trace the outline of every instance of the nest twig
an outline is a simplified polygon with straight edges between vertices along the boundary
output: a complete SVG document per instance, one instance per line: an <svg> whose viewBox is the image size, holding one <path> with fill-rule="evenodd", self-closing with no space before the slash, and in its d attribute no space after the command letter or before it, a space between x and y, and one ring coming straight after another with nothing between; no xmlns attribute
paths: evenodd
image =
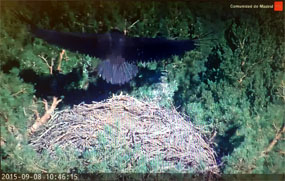
<svg viewBox="0 0 285 181"><path fill-rule="evenodd" d="M31 137L31 144L38 151L44 149L53 152L56 146L63 148L68 148L72 147L82 152L94 148L98 146L97 138L99 133L108 125L114 132L119 144L133 148L137 144L141 144L141 154L147 155L149 159L153 159L159 155L163 157L163 160L168 162L170 168L180 163L183 167L183 172L191 169L197 172L202 173L208 172L215 173L219 172L215 158L215 152L203 138L200 130L195 128L191 122L187 122L174 108L170 110L159 107L155 102L140 101L132 97L125 95L117 95L103 102L95 102L92 104L81 104L76 106L72 109L67 109L54 114L44 128L35 133ZM108 133L107 139L112 140L113 135Z"/></svg>
<svg viewBox="0 0 285 181"><path fill-rule="evenodd" d="M35 113L37 118L34 124L29 128L28 133L30 135L31 135L35 132L40 128L40 126L44 125L50 118L52 114L56 108L57 106L61 101L61 99L57 100L59 99L57 97L53 97L53 101L50 107L49 107L47 102L45 99L43 102L45 106L45 111L46 111L44 115L41 117L40 117L38 112L36 110Z"/></svg>

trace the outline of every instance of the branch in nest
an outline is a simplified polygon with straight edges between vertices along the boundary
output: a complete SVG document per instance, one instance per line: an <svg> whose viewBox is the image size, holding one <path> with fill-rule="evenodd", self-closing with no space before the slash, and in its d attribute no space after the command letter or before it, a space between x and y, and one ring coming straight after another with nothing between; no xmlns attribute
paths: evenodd
<svg viewBox="0 0 285 181"><path fill-rule="evenodd" d="M40 126L44 125L50 118L52 113L53 113L57 106L62 100L60 98L58 101L57 97L53 97L53 101L51 106L49 107L47 102L45 99L43 102L45 106L45 111L46 111L44 115L41 118L37 118L37 119L33 125L32 125L28 131L28 134L31 135L38 130ZM38 115L36 116L38 117Z"/></svg>
<svg viewBox="0 0 285 181"><path fill-rule="evenodd" d="M266 150L261 153L260 157L262 157L269 153L273 148L278 141L281 137L284 132L285 134L285 124L283 124L283 125L279 131L276 135L275 137L266 149Z"/></svg>
<svg viewBox="0 0 285 181"><path fill-rule="evenodd" d="M32 111L35 113L36 117L36 121L40 120L39 112L35 109Z"/></svg>
<svg viewBox="0 0 285 181"><path fill-rule="evenodd" d="M217 134L217 133L216 129L209 140L210 143L213 143L213 141Z"/></svg>

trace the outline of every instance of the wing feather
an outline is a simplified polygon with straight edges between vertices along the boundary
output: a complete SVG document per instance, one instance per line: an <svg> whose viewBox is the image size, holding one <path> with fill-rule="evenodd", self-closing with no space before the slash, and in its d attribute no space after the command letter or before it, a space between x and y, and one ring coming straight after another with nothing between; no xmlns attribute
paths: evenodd
<svg viewBox="0 0 285 181"><path fill-rule="evenodd" d="M138 70L137 66L131 63L125 62L125 61L121 63L115 64L113 63L109 60L105 60L100 63L98 69L98 74L102 76L103 79L112 84L119 84L121 85L128 82L137 74Z"/></svg>
<svg viewBox="0 0 285 181"><path fill-rule="evenodd" d="M80 53L85 54L99 58L104 59L106 56L110 51L110 35L109 33L101 34L89 34L79 33L59 32L51 30L46 30L37 28L33 28L31 31L33 35L44 40L49 43L71 51L76 51Z"/></svg>
<svg viewBox="0 0 285 181"><path fill-rule="evenodd" d="M126 37L126 41L124 49L123 56L126 60L130 62L137 61L141 61L145 62L154 60L158 60L171 57L173 55L181 55L188 51L195 49L197 45L195 40L172 40L161 38L136 38Z"/></svg>

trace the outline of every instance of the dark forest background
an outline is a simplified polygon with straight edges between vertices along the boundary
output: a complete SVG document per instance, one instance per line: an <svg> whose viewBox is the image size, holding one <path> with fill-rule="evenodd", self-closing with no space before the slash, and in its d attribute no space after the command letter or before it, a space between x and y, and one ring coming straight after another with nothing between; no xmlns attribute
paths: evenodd
<svg viewBox="0 0 285 181"><path fill-rule="evenodd" d="M117 160L111 160L94 167L83 168L81 159L77 159L75 155L58 152L61 160L57 162L44 153L39 155L29 147L25 132L35 119L35 110L42 114L44 110L42 99L52 100L52 95L63 99L58 108L59 110L82 102L89 103L106 99L113 93L125 92L138 98L147 97L159 101L161 105L167 107L174 105L181 113L185 113L194 124L203 128L217 154L217 160L223 173L284 173L284 160L285 84L285 65L284 12L275 12L271 9L230 9L228 4L211 3L204 1L200 3L149 1L32 1L1 1L0 23L0 110L1 132L1 170L7 172L39 172L43 169L52 172L67 172L75 168L80 172L109 171L110 163ZM173 39L186 39L201 38L200 47L180 57L175 56L159 62L140 63L138 76L128 84L121 86L107 84L95 74L99 59L66 51L61 66L61 72L56 70L61 49L31 36L27 30L27 26L15 16L14 11L21 12L40 28L71 32L103 33L115 28L126 32L129 37L165 37ZM52 75L48 66L53 62L54 62ZM280 138L272 145L279 133ZM91 156L86 154L86 159Z"/></svg>

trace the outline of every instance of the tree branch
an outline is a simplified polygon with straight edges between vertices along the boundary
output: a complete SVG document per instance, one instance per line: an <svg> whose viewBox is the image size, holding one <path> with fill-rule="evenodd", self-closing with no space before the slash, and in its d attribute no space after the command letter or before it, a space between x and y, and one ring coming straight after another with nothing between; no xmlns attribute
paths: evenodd
<svg viewBox="0 0 285 181"><path fill-rule="evenodd" d="M27 89L23 88L17 92L11 95L14 97L18 95L18 94L25 93L25 90Z"/></svg>
<svg viewBox="0 0 285 181"><path fill-rule="evenodd" d="M275 137L266 149L267 150L265 150L261 153L260 157L262 157L269 153L273 148L278 141L281 137L282 135L285 131L285 124L283 124L283 125L279 131L277 133Z"/></svg>
<svg viewBox="0 0 285 181"><path fill-rule="evenodd" d="M51 60L51 64L49 64L46 58L41 55L38 55L47 65L49 69L50 75L54 74L53 73L53 66L54 64L53 60Z"/></svg>
<svg viewBox="0 0 285 181"><path fill-rule="evenodd" d="M57 70L59 71L63 71L61 69L61 65L64 54L66 58L65 52L66 53L64 49L63 49L60 54L59 56Z"/></svg>
<svg viewBox="0 0 285 181"><path fill-rule="evenodd" d="M43 101L43 104L44 102L46 112L45 113L41 118L37 119L33 125L32 125L28 131L28 134L31 135L38 130L40 126L44 125L50 118L52 114L56 108L58 104L63 100L59 99L58 101L57 97L53 97L53 101L50 107L48 107L48 104L46 100Z"/></svg>

